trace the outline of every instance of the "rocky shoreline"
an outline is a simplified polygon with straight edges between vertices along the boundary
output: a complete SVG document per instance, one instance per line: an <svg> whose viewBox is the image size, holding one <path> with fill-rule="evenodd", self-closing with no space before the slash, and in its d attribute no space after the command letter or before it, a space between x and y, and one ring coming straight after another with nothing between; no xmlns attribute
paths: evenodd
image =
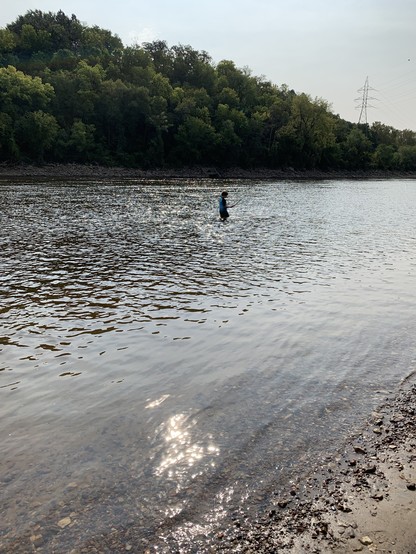
<svg viewBox="0 0 416 554"><path fill-rule="evenodd" d="M373 170L347 171L342 170L338 171L279 169L259 168L255 169L203 167L186 167L179 169L165 168L146 170L122 167L107 167L95 165L62 164L27 165L23 164L14 165L2 163L0 167L0 179L19 178L48 178L65 179L69 178L84 179L142 179L162 180L171 179L217 179L226 180L230 179L287 180L319 180L350 179L354 180L363 179L411 179L416 178L416 172L377 171Z"/></svg>
<svg viewBox="0 0 416 554"><path fill-rule="evenodd" d="M303 480L293 484L293 489L279 495L268 513L258 520L247 525L246 520L235 520L235 527L220 537L225 543L212 550L216 552L244 552L248 554L277 552L335 554L358 552L371 552L397 554L414 554L416 550L416 426L416 386L413 373L402 384L396 396L389 398L345 444L344 448L335 455L319 461Z"/></svg>

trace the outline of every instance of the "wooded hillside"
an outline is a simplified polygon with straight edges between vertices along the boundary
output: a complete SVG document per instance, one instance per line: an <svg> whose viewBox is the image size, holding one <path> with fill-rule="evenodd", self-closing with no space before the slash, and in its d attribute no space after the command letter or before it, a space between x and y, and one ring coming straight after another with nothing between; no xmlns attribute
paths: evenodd
<svg viewBox="0 0 416 554"><path fill-rule="evenodd" d="M311 98L307 93L296 93L284 84L279 86L238 67L229 59L214 63L207 52L194 50L191 46L178 45L170 47L162 40L126 48L119 38L107 30L82 24L74 14L70 17L61 12L45 13L37 10L28 12L0 30L0 162L30 162L91 163L146 168L176 167L206 165L219 167L321 169L381 169L416 170L416 133L410 130L400 131L380 123L367 126L346 121L334 114L326 100Z"/></svg>

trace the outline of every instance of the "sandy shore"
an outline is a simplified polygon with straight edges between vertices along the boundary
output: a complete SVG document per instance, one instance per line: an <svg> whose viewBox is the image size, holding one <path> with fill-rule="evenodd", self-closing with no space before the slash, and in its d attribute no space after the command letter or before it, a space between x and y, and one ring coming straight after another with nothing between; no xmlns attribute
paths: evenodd
<svg viewBox="0 0 416 554"><path fill-rule="evenodd" d="M128 178L135 179L224 179L247 179L266 180L270 179L283 180L312 180L335 179L375 179L398 178L416 178L416 172L372 171L330 171L310 170L300 171L292 169L251 169L233 168L221 169L213 167L187 167L179 169L168 168L147 170L135 169L120 167L106 167L94 165L63 164L27 165L18 165L0 164L0 179L13 178L51 178L108 179Z"/></svg>

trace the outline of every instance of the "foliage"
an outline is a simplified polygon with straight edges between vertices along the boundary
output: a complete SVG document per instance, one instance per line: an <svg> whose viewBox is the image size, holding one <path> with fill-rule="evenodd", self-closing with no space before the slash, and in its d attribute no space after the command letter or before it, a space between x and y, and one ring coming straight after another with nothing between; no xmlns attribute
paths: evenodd
<svg viewBox="0 0 416 554"><path fill-rule="evenodd" d="M248 68L237 68L232 60L223 60L215 64L207 53L182 44L171 47L163 40L124 47L120 39L107 30L82 24L75 15L32 10L0 30L0 161L19 160L117 164L138 167L184 166L203 165L308 169L351 169L416 170L416 134L409 130L400 131L378 122L370 126L351 123L334 114L325 100L294 92L286 85L276 86L262 77L253 76Z"/></svg>
<svg viewBox="0 0 416 554"><path fill-rule="evenodd" d="M32 112L28 112L17 121L16 130L16 135L22 155L26 156L39 162L43 161L45 153L51 150L59 130L59 127L54 116L39 110Z"/></svg>

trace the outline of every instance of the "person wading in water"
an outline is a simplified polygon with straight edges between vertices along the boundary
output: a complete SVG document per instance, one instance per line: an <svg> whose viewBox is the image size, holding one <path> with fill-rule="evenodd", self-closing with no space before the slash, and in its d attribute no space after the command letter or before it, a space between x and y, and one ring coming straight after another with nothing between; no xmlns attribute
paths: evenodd
<svg viewBox="0 0 416 554"><path fill-rule="evenodd" d="M229 216L228 209L229 208L231 208L235 206L235 204L231 206L227 206L227 202L226 200L228 196L228 192L224 190L224 193L223 191L219 200L219 212L221 220L225 222Z"/></svg>

